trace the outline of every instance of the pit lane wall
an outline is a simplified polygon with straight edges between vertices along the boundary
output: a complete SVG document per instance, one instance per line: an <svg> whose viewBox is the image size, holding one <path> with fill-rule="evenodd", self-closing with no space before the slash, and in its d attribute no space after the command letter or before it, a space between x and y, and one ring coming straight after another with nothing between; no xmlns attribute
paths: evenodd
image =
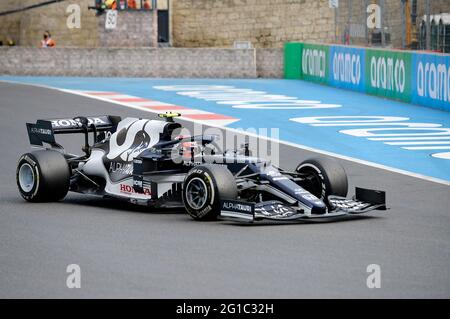
<svg viewBox="0 0 450 319"><path fill-rule="evenodd" d="M421 105L441 110L450 111L450 55L393 50L372 49L357 47L334 45L324 45L293 42L285 43L285 79L300 79L364 93Z"/></svg>

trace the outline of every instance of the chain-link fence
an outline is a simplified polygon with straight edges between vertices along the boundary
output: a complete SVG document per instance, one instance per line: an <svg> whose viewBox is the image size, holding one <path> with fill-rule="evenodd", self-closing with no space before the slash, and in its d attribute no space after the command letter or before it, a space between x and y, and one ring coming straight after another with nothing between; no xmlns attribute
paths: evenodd
<svg viewBox="0 0 450 319"><path fill-rule="evenodd" d="M339 6L335 9L336 19L335 25L336 29L336 43L397 48L429 50L450 53L450 0L339 0Z"/></svg>

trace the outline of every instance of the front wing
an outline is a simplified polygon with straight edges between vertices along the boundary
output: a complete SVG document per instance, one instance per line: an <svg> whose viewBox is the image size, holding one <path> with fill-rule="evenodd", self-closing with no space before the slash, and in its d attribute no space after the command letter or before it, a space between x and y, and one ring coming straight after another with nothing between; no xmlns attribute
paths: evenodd
<svg viewBox="0 0 450 319"><path fill-rule="evenodd" d="M301 209L287 205L279 201L270 201L259 203L253 203L225 200L221 202L220 218L224 219L229 219L251 223L257 221L267 220L283 222L288 222L312 219L337 218L350 215L359 215L374 210L386 210L386 192L360 188L356 188L355 196L351 199L337 196L328 196L328 210L326 214L314 214L308 213Z"/></svg>

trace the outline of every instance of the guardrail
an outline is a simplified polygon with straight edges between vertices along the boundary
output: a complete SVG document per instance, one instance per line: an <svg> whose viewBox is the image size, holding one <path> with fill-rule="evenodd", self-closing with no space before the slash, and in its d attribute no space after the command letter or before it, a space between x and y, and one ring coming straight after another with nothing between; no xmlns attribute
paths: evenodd
<svg viewBox="0 0 450 319"><path fill-rule="evenodd" d="M369 94L421 105L447 111L450 111L450 55L412 51L389 50L358 47L291 42L285 44L285 79L300 79L328 85L339 88L347 89Z"/></svg>

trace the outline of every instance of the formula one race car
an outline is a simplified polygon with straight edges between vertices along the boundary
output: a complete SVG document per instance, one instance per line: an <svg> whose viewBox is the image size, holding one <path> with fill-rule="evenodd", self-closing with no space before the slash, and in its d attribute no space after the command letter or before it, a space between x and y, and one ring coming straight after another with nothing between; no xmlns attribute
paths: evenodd
<svg viewBox="0 0 450 319"><path fill-rule="evenodd" d="M252 222L260 220L293 221L304 219L335 217L386 209L385 192L358 188L353 199L346 198L348 187L346 172L338 163L329 159L312 159L304 161L292 172L275 167L267 160L252 157L247 144L240 150L219 152L215 144L215 136L180 137L175 134L182 126L173 120L178 114L168 113L160 116L161 120L150 120L109 116L79 117L72 119L39 120L34 124L26 123L31 145L43 149L22 155L18 163L16 177L20 193L25 200L32 202L55 201L63 199L69 191L125 200L132 203L159 208L183 208L194 220L212 220L221 218ZM84 155L79 156L67 153L55 140L55 134L84 133L85 144L82 148ZM94 141L93 145L88 144L91 133Z"/></svg>

